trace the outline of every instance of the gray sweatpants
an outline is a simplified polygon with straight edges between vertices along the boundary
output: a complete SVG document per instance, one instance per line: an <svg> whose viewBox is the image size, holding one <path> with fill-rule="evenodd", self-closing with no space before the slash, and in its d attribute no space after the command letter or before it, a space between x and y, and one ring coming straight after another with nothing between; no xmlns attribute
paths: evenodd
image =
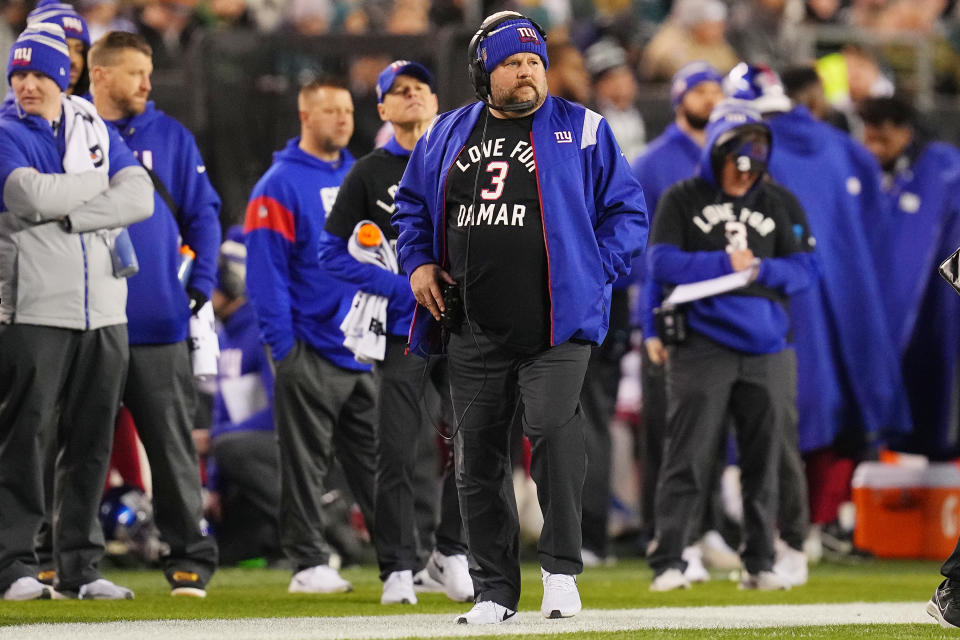
<svg viewBox="0 0 960 640"><path fill-rule="evenodd" d="M115 417L128 364L127 325L116 325L88 331L15 324L0 326L0 593L22 576L36 576L37 564L33 540L44 514L43 480L45 430L58 425L53 504L54 515L54 561L57 572L57 588L71 592L100 577L99 564L105 550L102 530L97 516L109 461ZM59 403L62 414L58 423L55 412Z"/></svg>
<svg viewBox="0 0 960 640"><path fill-rule="evenodd" d="M161 559L164 574L171 586L206 586L216 569L218 557L216 541L209 533L204 517L199 464L191 434L196 410L197 397L187 342L168 344L130 346L130 364L123 399L132 416L150 465L155 520L162 538L170 546L170 553Z"/></svg>
<svg viewBox="0 0 960 640"><path fill-rule="evenodd" d="M376 527L373 514L376 449L376 392L372 373L341 369L325 359L313 348L298 340L292 351L276 365L274 418L280 449L281 489L280 519L281 545L296 570L328 563L331 550L323 536L326 523L321 498L334 453L334 449L369 529Z"/></svg>
<svg viewBox="0 0 960 640"><path fill-rule="evenodd" d="M489 340L478 327L473 332L465 325L458 334L451 334L447 348L454 414L461 422L455 441L455 462L461 512L467 535L477 602L489 600L516 610L520 594L519 529L516 501L512 482L509 432L518 394L522 404L522 427L532 446L531 474L537 486L544 524L537 550L541 566L551 573L580 574L582 495L586 466L584 435L585 421L578 402L591 346L567 342L534 355L519 355L506 350Z"/></svg>
<svg viewBox="0 0 960 640"><path fill-rule="evenodd" d="M790 403L795 400L795 362L787 350L771 354L753 355L732 350L692 331L683 345L671 348L667 369L668 420L663 462L656 500L656 546L647 560L657 575L671 568L684 569L685 564L681 557L683 547L693 536L692 529L698 526L703 508L703 502L709 493L720 439L725 436L727 416L733 416L740 456L744 509L744 547L741 555L745 567L751 574L771 569L774 556L773 540L777 503L777 477L784 425L788 419Z"/></svg>

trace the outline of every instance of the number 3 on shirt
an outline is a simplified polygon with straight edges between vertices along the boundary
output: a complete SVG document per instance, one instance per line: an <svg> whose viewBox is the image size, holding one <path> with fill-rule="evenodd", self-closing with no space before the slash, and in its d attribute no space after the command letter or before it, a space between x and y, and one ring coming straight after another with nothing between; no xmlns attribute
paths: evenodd
<svg viewBox="0 0 960 640"><path fill-rule="evenodd" d="M505 184L505 179L509 169L508 163L503 161L493 161L487 164L486 171L494 174L491 179L491 188L485 188L479 193L484 200L497 200L502 194Z"/></svg>

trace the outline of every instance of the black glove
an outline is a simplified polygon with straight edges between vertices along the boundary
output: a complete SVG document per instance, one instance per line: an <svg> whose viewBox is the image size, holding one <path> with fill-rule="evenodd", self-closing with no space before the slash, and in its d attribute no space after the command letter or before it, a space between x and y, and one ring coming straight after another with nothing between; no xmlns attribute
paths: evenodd
<svg viewBox="0 0 960 640"><path fill-rule="evenodd" d="M192 315L196 315L203 306L208 300L207 296L195 288L189 287L187 289L187 294L189 298L189 307Z"/></svg>

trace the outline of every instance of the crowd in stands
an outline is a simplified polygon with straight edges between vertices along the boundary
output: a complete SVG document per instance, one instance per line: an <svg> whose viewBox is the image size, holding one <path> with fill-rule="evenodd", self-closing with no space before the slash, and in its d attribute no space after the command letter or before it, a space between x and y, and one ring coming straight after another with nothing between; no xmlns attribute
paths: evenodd
<svg viewBox="0 0 960 640"><path fill-rule="evenodd" d="M692 177L710 144L704 134L715 105L730 97L749 103L773 134L764 171L793 194L806 214L795 233L816 257L803 267L810 286L789 290L791 327L784 337L797 371L795 399L785 390L787 432L751 454L754 462L777 450L781 465L763 469L762 482L779 484L780 511L759 529L779 532L778 575L759 589L803 585L811 536L849 552L850 526L842 516L854 467L888 447L945 460L960 454L955 425L958 299L933 270L960 242L960 153L923 126L912 104L916 50L901 46L905 37L931 42L934 87L947 94L960 92L960 1L947 0L536 0L520 8L548 30L549 93L588 106L604 116L644 190L651 219L659 215L658 201L673 183ZM166 227L165 265L179 255L175 237L205 245L190 286L166 281L185 302L173 336L160 341L181 352L188 319L210 300L219 331L219 376L195 414L193 444L202 459L203 515L196 485L176 478L195 453L185 439L178 449L144 438L150 469L176 457L164 474L189 530L163 517L125 540L162 565L173 590L204 591L215 566L214 532L222 564L287 555L296 574L290 591L343 591L351 587L338 576L306 574L315 568L364 559L363 546L379 535L363 527L373 516L374 443L367 440L356 454L323 442L324 469L285 470L303 434L287 433L278 447L274 420L275 393L317 374L274 366L302 344L267 335L277 285L249 277L248 251L261 275L292 255L276 236L284 187L250 184L245 228L232 227L239 214L224 209L206 178L186 190L204 194L204 224L178 219ZM724 568L740 539L719 490L724 467L739 462L734 444L717 434L688 519L666 561L654 519L677 520L667 506L653 504L661 466L683 476L675 461L662 460L669 412L664 369L670 356L657 335L653 309L663 304L663 283L641 263L613 296L620 316L591 362L584 402L599 438L586 443L606 477L588 476L584 508L584 563L612 560L606 520L611 500L609 428L622 356L630 350L641 362L642 393L636 408L636 467L626 471L643 478L637 512L638 553L652 553L658 574L679 569L653 588L667 590L705 580L703 567ZM182 64L182 54L211 31L244 30L265 34L428 34L441 27L472 28L479 17L514 3L407 0L79 0L71 5L85 22L86 49L111 31L140 34L142 61L163 68ZM471 596L438 581L432 568L457 564L467 551L456 534L447 540L434 531L453 454L432 428L411 435L409 456L417 460L416 502L394 517L419 532L403 553L417 590L444 590L457 601ZM324 187L310 203L330 212L349 167L347 142L366 153L398 139L382 109L383 61L356 60L349 90L378 96L354 115L349 91L341 89L350 131L324 161ZM126 469L137 452L131 430L146 428L157 406L147 403L157 340L135 328L156 318L148 291L130 284L130 366L141 361L142 374L123 399L130 412L118 417L113 469ZM0 51L11 49L36 7L32 0L0 0ZM638 105L638 95L654 83L670 83L670 123L664 132L651 128ZM804 48L803 29L855 29L862 42L812 52ZM313 518L325 541L291 556L289 519L293 508L301 519ZM103 113L103 96L96 106L135 150L134 112ZM417 400L432 406L421 419L434 425L448 418L436 388ZM349 381L369 371L344 350L333 369ZM151 485L134 464L121 483L145 494ZM377 392L369 378L356 412L369 418ZM181 134L193 165L204 166L196 145L184 127L167 125ZM308 152L298 142L279 154L294 166ZM323 254L320 219L311 245L295 256ZM117 491L107 497L104 524L116 525ZM306 400L285 398L287 415L311 412ZM218 215L226 233L217 253L219 234L201 232ZM130 231L142 246L153 214ZM390 331L397 361L406 328ZM190 390L180 390L181 412L194 411ZM138 247L143 274L156 257ZM355 401L359 386L345 394L336 412ZM258 287L259 307L247 299L250 282ZM379 558L384 579L395 564ZM168 358L187 367L186 352ZM608 377L592 389L589 375ZM729 422L746 421L742 413L731 412ZM182 211L158 195L170 213Z"/></svg>

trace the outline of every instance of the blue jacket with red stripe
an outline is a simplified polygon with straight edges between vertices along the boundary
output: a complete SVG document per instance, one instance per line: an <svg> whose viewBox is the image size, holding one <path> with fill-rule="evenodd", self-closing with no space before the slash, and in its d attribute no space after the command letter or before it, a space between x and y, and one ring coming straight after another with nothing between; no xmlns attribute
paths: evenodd
<svg viewBox="0 0 960 640"><path fill-rule="evenodd" d="M550 310L550 346L558 345L572 338L601 343L608 329L612 283L630 272L631 261L645 249L649 225L642 190L615 140L608 124L599 114L564 99L549 96L533 117L531 140L536 160L536 173L547 255ZM397 251L401 268L409 275L426 262L448 267L446 240L446 177L486 106L479 102L441 115L417 143L395 197L397 209L391 220L398 233ZM421 356L437 349L435 323L427 311L418 305L411 328L410 349Z"/></svg>
<svg viewBox="0 0 960 640"><path fill-rule="evenodd" d="M305 342L333 364L346 369L367 371L370 367L356 362L352 353L343 346L343 334L338 327L348 311L357 287L330 276L321 269L318 258L319 239L327 213L333 205L340 185L355 160L343 149L337 162L326 162L300 149L298 137L289 141L285 149L275 154L273 165L256 184L247 207L244 229L247 254L246 283L249 297L256 309L260 325L261 339L270 347L273 357L278 360L286 356L298 340Z"/></svg>

